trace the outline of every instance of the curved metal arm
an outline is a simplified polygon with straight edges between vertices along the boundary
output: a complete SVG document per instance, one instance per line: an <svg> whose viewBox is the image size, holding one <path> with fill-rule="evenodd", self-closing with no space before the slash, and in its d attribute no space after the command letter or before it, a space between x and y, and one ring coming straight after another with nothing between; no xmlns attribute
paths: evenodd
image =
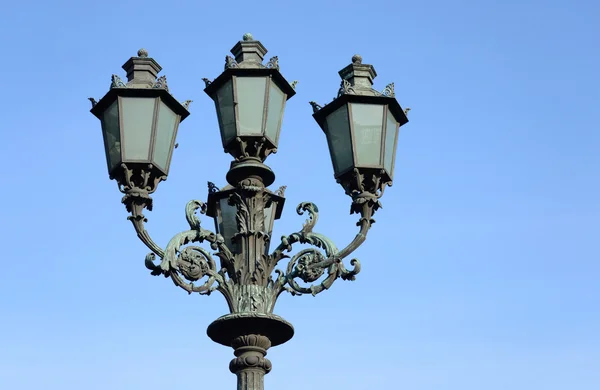
<svg viewBox="0 0 600 390"><path fill-rule="evenodd" d="M308 211L309 216L301 231L282 237L282 241L270 257L272 268L282 259L288 256L283 253L291 251L292 244L297 242L313 245L324 250L325 256L318 250L311 248L302 250L292 258L288 264L286 273L278 271L279 276L275 282L275 287L293 294L301 294L308 293L315 295L329 288L338 277L347 280L354 280L356 275L360 272L360 262L356 259L352 259L351 264L354 268L348 271L341 260L348 256L364 242L368 231L374 222L372 216L376 209L381 206L376 196L366 195L354 197L351 210L360 213L361 217L357 224L361 228L352 242L339 252L333 242L325 236L312 231L318 219L318 208L314 203L302 202L297 208L298 215ZM300 286L294 279L300 278L307 283L315 282L324 275L326 269L327 275L321 283L307 287Z"/></svg>
<svg viewBox="0 0 600 390"><path fill-rule="evenodd" d="M202 201L192 200L186 206L186 218L191 229L179 233L171 239L161 257L161 261L158 265L153 263L156 258L153 252L147 255L145 261L146 267L152 270L153 275L163 275L171 278L174 283L189 293L195 292L207 295L220 288L213 285L217 282L221 286L225 281L225 272L233 261L233 255L225 244L222 236L201 227L199 218L195 214L199 209L201 214L206 213L206 206ZM182 249L184 245L191 243L201 243L205 241L210 242L212 250L219 250L216 254L221 260L221 266L219 270L216 262L208 251L198 246L188 246ZM193 283L207 276L207 281L196 287Z"/></svg>
<svg viewBox="0 0 600 390"><path fill-rule="evenodd" d="M145 227L147 219L142 213L145 208L152 210L152 199L146 190L134 189L125 190L125 195L122 199L122 202L131 214L127 219L131 221L139 239L153 252L146 257L151 255L155 256L164 257L164 250L153 241Z"/></svg>
<svg viewBox="0 0 600 390"><path fill-rule="evenodd" d="M312 231L318 220L318 208L314 203L304 202L299 204L296 210L299 215L303 215L307 211L309 217L303 225L302 230L287 236L283 236L279 245L273 252L270 257L272 266L276 265L278 261L288 256L284 254L284 251L290 252L293 244L297 242L304 244L311 244L323 249L327 246L336 247L330 239L323 235ZM347 257L353 252L366 240L366 236L372 225L375 221L372 218L373 214L381 205L376 197L363 197L354 198L352 205L352 209L359 213L361 217L357 223L360 229L353 240L344 248L340 251L336 250L329 254L327 259L315 264L314 266L326 267Z"/></svg>
<svg viewBox="0 0 600 390"><path fill-rule="evenodd" d="M148 232L145 228L145 224L147 220L143 214L139 214L135 215L130 215L127 219L131 221L133 225L138 237L153 253L157 255L161 258L164 256L164 250L155 243L150 236Z"/></svg>
<svg viewBox="0 0 600 390"><path fill-rule="evenodd" d="M336 254L321 262L314 265L316 267L326 267L345 258L355 251L366 239L367 234L375 220L372 217L376 210L381 207L380 203L377 196L363 195L354 199L352 205L351 210L358 213L362 216L356 224L361 228L354 239L344 248Z"/></svg>

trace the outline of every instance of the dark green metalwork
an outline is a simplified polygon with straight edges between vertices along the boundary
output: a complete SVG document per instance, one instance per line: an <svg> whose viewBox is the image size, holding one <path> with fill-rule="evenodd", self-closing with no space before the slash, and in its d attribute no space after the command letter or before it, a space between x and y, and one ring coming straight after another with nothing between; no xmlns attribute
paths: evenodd
<svg viewBox="0 0 600 390"><path fill-rule="evenodd" d="M219 191L213 182L208 182L208 201L192 200L184 207L189 229L176 234L163 249L152 240L145 227L144 209L152 210L152 193L166 174L155 171L152 165L135 165L135 170L124 163L119 170L109 172L124 194L122 201L131 214L128 218L132 223L140 240L152 251L145 257L145 264L154 276L162 275L187 292L208 295L216 291L224 296L230 312L213 322L208 329L208 335L216 342L233 348L236 358L231 361L230 370L238 376L238 390L263 390L263 376L271 370L271 363L265 357L268 347L285 343L294 335L293 326L273 313L277 297L283 292L316 295L330 288L337 279L354 280L361 268L358 259L351 259L347 268L343 261L365 241L368 232L374 222L373 215L381 206L380 199L386 186L391 184L391 172L358 166L336 177L352 200L349 212L359 214L359 231L353 240L341 250L326 236L315 231L319 215L318 207L312 202L302 202L296 209L297 213L308 217L299 231L281 237L274 250L270 251L273 221L279 218L283 207L285 186L272 193L267 187L274 181L274 174L264 162L268 156L276 151L278 135L267 140L265 136L247 135L239 129L232 140L223 138L225 148L234 158L227 176L228 185ZM360 56L353 56L353 64L341 71L342 82L337 98L323 108L312 101L315 117L327 134L327 116L337 107L354 102L390 106L398 127L408 121L394 97L394 84L389 84L381 94L370 87L375 71L370 65L363 65ZM204 78L207 94L216 100L218 89L235 77L270 77L288 100L294 93L295 81L291 85L279 74L279 57L273 57L263 66L262 59L267 50L249 34L245 34L243 40L232 49L235 58L227 56L224 73L213 81ZM108 106L105 99L114 99L114 91L121 93L130 89L148 91L163 91L170 96L165 77L156 78L158 66L143 49L130 62L129 83L125 84L117 75L113 75L110 92L99 103L91 98L93 113L101 119ZM203 214L215 219L215 232L203 227L199 219ZM180 103L173 99L169 102L184 116L191 101ZM310 245L290 256L295 244ZM220 124L239 117L235 110L236 118L220 118ZM267 108L263 108L263 130L266 122ZM212 252L199 245L208 243ZM238 94L234 84L233 97ZM353 141L353 148L361 147Z"/></svg>

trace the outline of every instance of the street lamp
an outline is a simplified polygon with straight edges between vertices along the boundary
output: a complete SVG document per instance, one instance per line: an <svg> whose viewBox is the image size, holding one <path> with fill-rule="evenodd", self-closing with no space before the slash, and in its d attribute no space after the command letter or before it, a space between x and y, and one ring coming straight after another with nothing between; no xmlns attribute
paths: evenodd
<svg viewBox="0 0 600 390"><path fill-rule="evenodd" d="M409 121L394 96L394 87L391 83L381 93L371 88L376 74L373 66L362 64L362 58L355 54L350 65L340 71L342 81L337 98L323 107L311 101L313 116L326 135L336 178L351 198L351 213L360 214L358 234L348 246L340 250L326 236L313 231L318 219L318 207L313 203L303 202L296 209L298 214L308 213L308 218L300 231L282 237L276 248L270 251L274 221L280 218L284 204L284 186L273 192L267 188L276 179L273 171L264 163L267 157L276 151L286 101L294 95L296 82L289 84L279 71L278 57L273 57L263 66L266 48L248 33L231 50L234 57L226 56L225 69L213 82L205 78L205 91L215 103L223 147L234 159L226 176L228 185L221 189L209 181L207 203L194 199L186 205L186 216L190 229L176 234L163 250L152 240L146 230L143 209L152 210L152 194L160 181L166 179L179 123L188 116L189 101L180 104L170 93L164 76L157 78L160 66L142 49L123 66L127 73L127 84L114 74L110 91L98 102L92 99L92 113L101 120L109 174L118 184L138 237L151 249L144 262L153 275L163 275L188 292L207 295L218 290L227 300L229 312L209 325L207 333L213 341L233 348L236 358L231 361L230 370L237 375L239 390L263 390L264 375L271 370L271 362L265 358L268 348L285 343L292 338L294 330L291 324L273 313L277 297L285 290L293 295L316 294L330 288L336 279L354 280L361 268L358 259L351 260L352 270L341 262L365 240L385 187L392 184L398 128ZM312 246L295 253L282 270L277 267L297 242ZM214 218L215 233L202 227L197 213ZM206 241L215 253L197 245ZM154 263L158 255L160 263Z"/></svg>

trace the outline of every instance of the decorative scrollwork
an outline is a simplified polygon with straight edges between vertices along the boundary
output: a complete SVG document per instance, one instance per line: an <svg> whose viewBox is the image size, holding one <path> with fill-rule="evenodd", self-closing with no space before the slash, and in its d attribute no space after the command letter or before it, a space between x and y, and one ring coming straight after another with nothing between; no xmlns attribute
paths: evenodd
<svg viewBox="0 0 600 390"><path fill-rule="evenodd" d="M210 254L204 248L193 246L185 248L181 251L177 261L178 269L185 278L190 281L196 281L208 274L209 270L212 270L216 272L216 266Z"/></svg>
<svg viewBox="0 0 600 390"><path fill-rule="evenodd" d="M339 266L340 277L344 280L348 280L353 281L355 280L355 276L360 272L361 268L361 264L359 260L357 259L352 259L349 263L353 266L353 270L347 270L341 262L339 263L338 268Z"/></svg>
<svg viewBox="0 0 600 390"><path fill-rule="evenodd" d="M224 243L223 237L200 227L200 223L195 213L198 209L203 214L205 210L204 203L194 200L188 203L186 207L186 217L192 229L178 234L170 240L159 265L154 265L155 256L149 254L145 260L146 267L151 270L153 275L161 274L172 279L175 284L190 293L195 292L202 294L209 294L220 287L213 286L215 282L221 285L225 283L225 269L234 259L233 255ZM205 241L209 242L213 250L219 250L216 254L221 260L221 269L219 270L209 251L197 246L191 246L181 249L185 245L192 243L201 243ZM193 282L199 280L208 275L206 282L199 286L194 286ZM192 283L187 283L185 279Z"/></svg>
<svg viewBox="0 0 600 390"><path fill-rule="evenodd" d="M238 63L236 62L234 58L228 55L226 55L225 60L225 67L224 65L225 70L232 68L236 68L239 67Z"/></svg>
<svg viewBox="0 0 600 390"><path fill-rule="evenodd" d="M345 280L355 280L355 275L360 272L360 262L356 259L351 260L352 270L347 270L341 261L327 261L321 252L312 248L309 248L301 251L290 260L285 277L288 286L286 290L294 295L310 294L315 295L330 288L339 277ZM327 270L327 275L324 280L317 284L313 284L307 287L300 286L295 279L299 278L306 283L314 283L325 274L325 270Z"/></svg>
<svg viewBox="0 0 600 390"><path fill-rule="evenodd" d="M207 87L213 82L207 78L202 78L203 82L204 80L205 86L206 87Z"/></svg>
<svg viewBox="0 0 600 390"><path fill-rule="evenodd" d="M127 88L127 86L121 79L118 75L114 74L113 74L111 78L111 84L110 89L117 88Z"/></svg>
<svg viewBox="0 0 600 390"><path fill-rule="evenodd" d="M201 201L197 200L193 200L188 202L185 209L187 221L191 229L196 230L200 230L200 219L196 216L196 211L200 210L200 214L206 214L207 207L205 203Z"/></svg>
<svg viewBox="0 0 600 390"><path fill-rule="evenodd" d="M311 248L309 249L305 249L299 252L289 264L296 264L291 273L296 275L306 283L311 283L319 279L324 273L325 269L316 265L324 261L325 259L321 252L320 252Z"/></svg>
<svg viewBox="0 0 600 390"><path fill-rule="evenodd" d="M152 271L151 274L155 276L161 275L162 273L162 269L158 266L154 264L155 258L156 260L156 256L154 253L150 253L146 255L145 260L145 264L146 268Z"/></svg>
<svg viewBox="0 0 600 390"><path fill-rule="evenodd" d="M348 80L344 79L342 79L339 91L338 92L338 97L339 97L345 94L356 94L356 92L353 86Z"/></svg>
<svg viewBox="0 0 600 390"><path fill-rule="evenodd" d="M291 84L290 84L293 89L296 89L296 84L297 86L298 82L299 81L295 80L294 81L293 80Z"/></svg>
<svg viewBox="0 0 600 390"><path fill-rule="evenodd" d="M307 211L309 217L303 225L301 232L304 233L311 233L318 220L318 208L315 203L307 202L301 202L297 207L296 211L299 215L303 215Z"/></svg>
<svg viewBox="0 0 600 390"><path fill-rule="evenodd" d="M339 252L333 242L322 234L312 232L318 219L318 209L315 204L308 202L303 202L297 208L298 215L308 211L309 216L301 231L287 236L283 236L281 244L277 247L269 259L273 265L284 258L289 257L282 252L290 252L294 243L308 244L320 249L311 248L303 249L290 259L285 273L275 270L278 277L272 281L274 288L287 291L294 295L309 294L315 295L329 288L339 278L346 280L354 280L356 275L360 272L360 262L356 259L352 259L350 263L353 267L350 271L344 265L342 260L358 247L364 240L371 225L366 219L370 221L370 212L366 207L361 212L360 231L351 243ZM299 279L306 283L315 283L324 276L326 277L319 283L304 287L298 284L295 279Z"/></svg>
<svg viewBox="0 0 600 390"><path fill-rule="evenodd" d="M395 97L394 84L393 82L386 86L382 92L382 95L388 97Z"/></svg>
<svg viewBox="0 0 600 390"><path fill-rule="evenodd" d="M92 104L92 108L94 108L96 106L97 102L94 98L90 97L88 99L91 103Z"/></svg>
<svg viewBox="0 0 600 390"><path fill-rule="evenodd" d="M143 166L134 164L129 165L122 163L120 167L122 169L117 173L120 175L117 179L120 192L127 194L133 190L146 191L149 195L154 192L161 181L166 180L166 176L158 170L151 164Z"/></svg>
<svg viewBox="0 0 600 390"><path fill-rule="evenodd" d="M153 83L152 88L157 89L165 89L166 91L170 91L169 90L166 77L164 74L163 76L161 76Z"/></svg>
<svg viewBox="0 0 600 390"><path fill-rule="evenodd" d="M279 70L278 56L273 56L273 57L269 59L269 60L265 66L267 68L276 69L274 70Z"/></svg>

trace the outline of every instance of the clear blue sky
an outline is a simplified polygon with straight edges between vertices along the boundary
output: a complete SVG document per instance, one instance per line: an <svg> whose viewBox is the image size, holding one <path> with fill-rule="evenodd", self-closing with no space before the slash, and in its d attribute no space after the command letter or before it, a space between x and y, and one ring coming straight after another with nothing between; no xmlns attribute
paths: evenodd
<svg viewBox="0 0 600 390"><path fill-rule="evenodd" d="M181 126L169 180L159 186L147 228L161 245L186 226L183 209L188 199L205 199L207 179L223 185L229 158L222 153L213 103L203 92L202 77L214 78L222 71L225 54L248 31L279 58L283 76L299 82L296 95L287 104L279 152L267 160L278 176L275 185L287 185L287 208L275 231L275 237L298 230L304 219L293 212L296 203L312 200L322 209L319 230L343 246L355 235L355 217L348 216L349 200L334 180L325 138L312 116L308 101L329 102L339 87L338 73L356 52L376 68L378 89L393 81L400 104L411 108L410 121L400 132L394 186L387 191L369 239L357 253L364 269L354 283L338 281L332 289L314 298L281 296L275 311L296 326L293 340L268 352L275 368L266 378L266 388L293 390L320 388L359 390L367 388L426 390L600 389L600 100L599 3L595 1L313 1L210 2L190 1L22 1L4 3L0 17L0 72L3 78L0 99L1 212L2 271L0 277L0 388L75 390L197 388L235 389L235 377L227 369L233 351L209 341L204 329L227 308L221 296L189 296L166 279L151 277L142 263L147 250L136 238L114 182L107 178L99 121L89 113L89 96L101 98L123 63L142 46L162 65L172 92L179 100L192 99L191 115Z"/></svg>

